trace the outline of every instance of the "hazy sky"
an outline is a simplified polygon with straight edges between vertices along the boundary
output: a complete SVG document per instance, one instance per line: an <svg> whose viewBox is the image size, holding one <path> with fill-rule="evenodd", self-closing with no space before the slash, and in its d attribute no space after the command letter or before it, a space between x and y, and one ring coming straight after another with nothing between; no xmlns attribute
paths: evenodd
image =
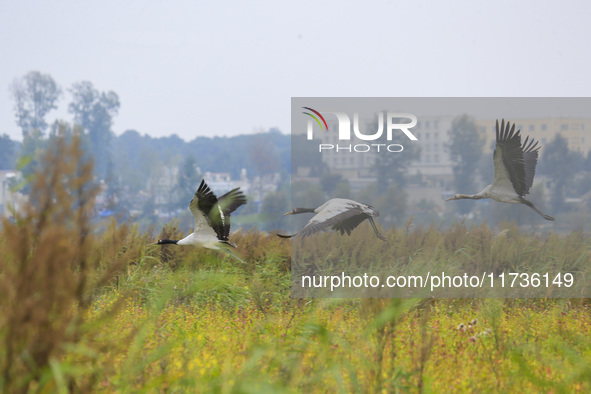
<svg viewBox="0 0 591 394"><path fill-rule="evenodd" d="M8 87L13 79L34 70L50 74L65 91L59 110L50 113L47 120L72 119L66 110L70 97L67 91L74 82L88 80L100 91L114 90L120 97L121 107L113 128L117 135L130 128L154 136L176 134L188 141L198 136L233 135L277 127L286 134L290 127L290 97L295 96L591 96L591 54L589 50L591 3L584 1L497 1L493 2L459 1L383 1L363 2L337 1L180 1L120 0L82 1L69 0L55 1L0 0L0 132L20 139Z"/></svg>

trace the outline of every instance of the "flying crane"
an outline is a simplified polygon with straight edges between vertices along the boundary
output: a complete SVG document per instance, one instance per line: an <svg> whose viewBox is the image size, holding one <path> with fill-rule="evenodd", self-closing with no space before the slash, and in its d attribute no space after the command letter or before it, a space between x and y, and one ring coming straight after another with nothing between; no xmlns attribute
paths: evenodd
<svg viewBox="0 0 591 394"><path fill-rule="evenodd" d="M247 200L243 192L236 188L217 198L204 181L203 179L188 207L194 216L195 224L194 231L183 239L179 240L162 239L158 240L156 244L161 245L169 244L180 245L191 245L211 249L221 250L230 254L241 261L239 257L234 254L231 248L236 248L235 244L229 241L230 223L230 214L243 204L246 204Z"/></svg>
<svg viewBox="0 0 591 394"><path fill-rule="evenodd" d="M345 233L350 234L360 223L367 219L371 224L376 235L380 239L386 241L385 237L379 233L373 218L379 216L379 213L369 205L346 199L335 198L329 200L317 208L296 208L284 215L307 213L317 213L298 233L290 235L276 234L283 238L289 238L297 236L307 237L317 232L322 231L330 227L334 230L340 231L341 235Z"/></svg>
<svg viewBox="0 0 591 394"><path fill-rule="evenodd" d="M464 199L485 199L489 198L499 202L525 204L547 220L552 221L556 219L543 213L535 207L533 203L523 197L528 194L533 182L539 149L538 142L528 137L521 143L520 129L515 132L515 124L505 123L504 118L499 129L498 119L496 125L496 145L493 156L494 166L494 174L493 183L487 186L480 192L473 195L457 194L445 201Z"/></svg>

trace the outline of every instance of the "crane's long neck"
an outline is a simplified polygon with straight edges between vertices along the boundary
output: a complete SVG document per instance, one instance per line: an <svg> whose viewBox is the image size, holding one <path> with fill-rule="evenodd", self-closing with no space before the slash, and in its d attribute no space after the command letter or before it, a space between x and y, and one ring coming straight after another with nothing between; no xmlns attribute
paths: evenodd
<svg viewBox="0 0 591 394"><path fill-rule="evenodd" d="M491 185L487 186L483 190L476 194L471 195L461 194L456 195L456 199L468 199L477 200L482 199L491 198L490 192L489 191L491 187Z"/></svg>
<svg viewBox="0 0 591 394"><path fill-rule="evenodd" d="M477 193L479 194L470 195L464 194L459 194L457 195L457 199L471 199L475 200L489 198L481 193Z"/></svg>
<svg viewBox="0 0 591 394"><path fill-rule="evenodd" d="M316 212L314 208L298 208L292 213L295 214L308 213L312 213Z"/></svg>

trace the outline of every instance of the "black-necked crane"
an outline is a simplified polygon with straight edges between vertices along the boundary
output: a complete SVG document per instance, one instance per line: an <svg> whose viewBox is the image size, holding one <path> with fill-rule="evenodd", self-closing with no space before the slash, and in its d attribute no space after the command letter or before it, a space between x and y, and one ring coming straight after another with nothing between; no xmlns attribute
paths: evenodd
<svg viewBox="0 0 591 394"><path fill-rule="evenodd" d="M379 216L379 212L366 204L347 199L335 198L329 200L325 203L317 208L296 208L284 215L307 213L317 213L298 233L290 235L276 234L283 238L289 238L297 236L307 237L314 233L325 230L331 226L333 230L340 231L341 235L345 233L350 234L360 223L367 219L371 224L376 235L379 239L387 241L379 232L376 226L373 218Z"/></svg>
<svg viewBox="0 0 591 394"><path fill-rule="evenodd" d="M525 204L547 220L555 220L554 218L543 213L535 207L533 203L523 197L528 194L533 182L539 149L538 142L527 137L522 145L520 131L515 132L515 124L505 123L504 118L499 129L498 119L496 125L496 145L493 156L494 164L494 174L493 183L484 188L480 193L472 195L458 194L445 201L464 199L485 199L489 198L499 202Z"/></svg>
<svg viewBox="0 0 591 394"><path fill-rule="evenodd" d="M247 200L243 192L236 188L217 198L204 181L203 179L188 207L194 216L195 224L194 231L183 239L179 240L162 239L158 240L156 244L161 245L171 244L178 245L191 245L200 247L225 251L240 260L241 259L232 252L231 248L236 248L235 244L229 241L230 223L230 214L239 207L247 202Z"/></svg>

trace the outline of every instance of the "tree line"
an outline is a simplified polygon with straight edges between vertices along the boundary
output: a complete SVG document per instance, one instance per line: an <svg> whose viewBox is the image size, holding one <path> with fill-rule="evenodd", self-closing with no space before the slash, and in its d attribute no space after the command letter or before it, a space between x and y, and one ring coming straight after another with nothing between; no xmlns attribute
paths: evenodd
<svg viewBox="0 0 591 394"><path fill-rule="evenodd" d="M93 160L96 181L106 184L108 197L127 209L140 204L146 213L162 208L171 211L185 206L187 197L206 171L229 173L233 180L240 177L242 169L246 169L250 179L280 173L284 181L278 191L263 200L261 212L272 218L289 204L289 195L301 198L311 206L331 197L348 197L371 200L382 214L381 221L388 226L416 214L423 221L435 220L439 217L427 201L409 202L405 189L409 183L423 185L430 184L421 174L410 177L408 169L420 158L420 147L411 145L405 146L405 155L379 155L370 170L376 182L357 193L351 193L348 180L331 170L301 136L285 135L275 128L263 133L230 137L197 137L188 142L175 135L155 138L132 129L116 136L111 128L121 106L118 95L112 91L101 91L88 81L77 82L65 90L69 96L68 111L72 117L70 123L48 120L49 114L65 96L64 91L50 75L32 71L14 80L9 89L12 100L16 124L22 131L22 142L12 141L7 134L0 135L0 169L14 169L21 157L19 168L26 176L34 171L41 153L60 130L72 133L76 127L80 129L87 158ZM570 151L565 138L558 134L542 148L536 179L546 179L545 184L532 188L532 197L545 200L544 193L548 193L549 207L555 215L570 210L566 198L583 196L591 191L591 153ZM446 186L456 192L476 192L493 179L493 167L490 155L484 155L484 139L478 129L475 119L463 114L454 120L448 133L449 142L445 148L453 161L453 183ZM293 194L286 181L294 165L294 172L300 165L310 167L309 176L320 180L320 186L299 185ZM154 203L154 181L165 177L173 178L166 208ZM453 207L465 216L478 208L472 201L460 201ZM495 213L511 212L511 218L522 214L513 207L493 205Z"/></svg>
<svg viewBox="0 0 591 394"><path fill-rule="evenodd" d="M248 178L263 177L276 173L290 174L291 169L290 160L291 146L289 136L282 134L277 128L255 134L230 137L211 137L198 136L204 131L196 129L194 139L186 141L174 134L167 137L152 137L135 130L128 130L117 136L112 129L113 122L121 107L119 97L114 91L101 91L88 81L77 82L67 89L63 89L50 75L32 71L23 76L16 78L8 88L12 99L16 125L21 129L22 142L13 140L6 134L0 135L0 169L19 169L26 178L42 165L39 161L42 153L58 133L72 134L78 130L86 157L94 162L94 176L97 183L103 184L111 208L119 208L126 211L139 208L148 216L157 209L168 211L187 206L187 200L205 172L228 172L232 179L239 179L242 169L246 169ZM165 206L154 205L154 185L160 179L170 177L170 199ZM68 112L72 117L68 122L60 120L50 121L50 113L65 96L64 91L68 93ZM20 191L29 193L26 185Z"/></svg>

